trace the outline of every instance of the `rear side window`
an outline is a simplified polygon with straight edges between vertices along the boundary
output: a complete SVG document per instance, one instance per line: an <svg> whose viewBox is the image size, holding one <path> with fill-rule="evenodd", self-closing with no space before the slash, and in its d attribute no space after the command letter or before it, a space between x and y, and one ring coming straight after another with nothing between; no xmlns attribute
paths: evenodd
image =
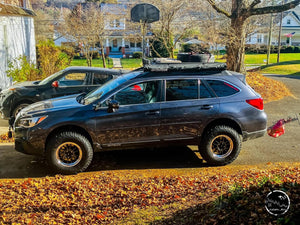
<svg viewBox="0 0 300 225"><path fill-rule="evenodd" d="M105 83L113 78L113 76L111 75L100 74L94 73L93 80L93 84L96 85L101 85Z"/></svg>
<svg viewBox="0 0 300 225"><path fill-rule="evenodd" d="M166 83L166 101L186 100L191 99L198 99L198 80L167 80Z"/></svg>
<svg viewBox="0 0 300 225"><path fill-rule="evenodd" d="M223 97L232 95L237 93L238 91L239 93L239 89L228 83L224 81L216 80L207 80L207 82L214 91L218 97Z"/></svg>
<svg viewBox="0 0 300 225"><path fill-rule="evenodd" d="M207 98L211 98L213 97L203 83L202 81L200 84L200 98L202 99Z"/></svg>

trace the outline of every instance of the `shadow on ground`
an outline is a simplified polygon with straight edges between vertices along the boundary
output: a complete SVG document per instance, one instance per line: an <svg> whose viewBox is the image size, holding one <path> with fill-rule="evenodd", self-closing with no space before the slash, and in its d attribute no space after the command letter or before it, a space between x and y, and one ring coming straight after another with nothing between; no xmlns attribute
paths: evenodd
<svg viewBox="0 0 300 225"><path fill-rule="evenodd" d="M95 153L94 158L91 165L88 169L88 171L109 170L134 169L145 169L168 168L181 168L202 167L207 165L203 163L202 159L197 156L194 151L187 147L169 147L165 148L142 149L128 150L124 150L105 152Z"/></svg>
<svg viewBox="0 0 300 225"><path fill-rule="evenodd" d="M300 197L299 193L300 189L300 185L293 183L284 183L275 185L269 182L267 182L262 185L252 186L247 189L235 189L220 196L216 200L203 204L199 204L193 207L175 212L170 218L162 220L157 220L150 223L152 225L161 225L165 224L172 225L191 224L189 225L218 224L228 224L232 225L237 224L287 224L291 225L300 224L300 206L299 208ZM276 216L269 214L265 207L266 197L272 190L281 190L288 194L290 199L290 206L288 210L285 214ZM278 208L275 202L272 207Z"/></svg>
<svg viewBox="0 0 300 225"><path fill-rule="evenodd" d="M171 168L183 168L204 167L206 166L193 150L187 147L175 147L173 148L169 147L167 148L141 149L112 151L95 153L93 160L87 171L120 170L131 169L148 169ZM53 176L55 175L48 166L45 159L41 157L26 155L17 152L13 150L13 145L2 145L0 151L0 169L0 178L19 178L38 177Z"/></svg>

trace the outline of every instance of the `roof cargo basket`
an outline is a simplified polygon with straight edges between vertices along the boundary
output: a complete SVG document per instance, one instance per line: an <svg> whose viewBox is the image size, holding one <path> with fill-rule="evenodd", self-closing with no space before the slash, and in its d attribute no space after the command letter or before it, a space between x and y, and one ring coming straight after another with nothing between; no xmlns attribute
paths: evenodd
<svg viewBox="0 0 300 225"><path fill-rule="evenodd" d="M224 63L210 63L190 62L184 62L184 63L178 60L162 58L160 59L149 60L147 59L143 59L144 69L144 71L158 72L177 71L186 71L190 72L205 71L209 70L216 71L221 71L226 70L226 64Z"/></svg>

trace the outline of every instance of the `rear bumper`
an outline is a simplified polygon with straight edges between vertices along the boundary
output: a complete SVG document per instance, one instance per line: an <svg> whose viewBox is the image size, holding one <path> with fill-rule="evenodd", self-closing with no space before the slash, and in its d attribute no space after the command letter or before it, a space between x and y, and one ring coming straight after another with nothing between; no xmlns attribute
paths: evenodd
<svg viewBox="0 0 300 225"><path fill-rule="evenodd" d="M242 133L243 141L245 141L257 138L262 137L264 136L267 130L268 129L264 129L262 130L257 131L253 132L249 132L251 133L245 131L243 132Z"/></svg>

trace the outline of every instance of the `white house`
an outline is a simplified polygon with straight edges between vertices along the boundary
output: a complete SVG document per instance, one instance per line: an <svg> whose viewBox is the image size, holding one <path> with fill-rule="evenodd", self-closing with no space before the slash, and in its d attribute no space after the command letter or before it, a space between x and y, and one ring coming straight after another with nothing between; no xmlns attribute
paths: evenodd
<svg viewBox="0 0 300 225"><path fill-rule="evenodd" d="M282 35L281 39L283 43L284 42L289 45L300 46L300 12L299 15L297 11L291 11L283 18L282 25ZM294 33L295 34L291 37L288 37L288 34L292 34L290 33Z"/></svg>
<svg viewBox="0 0 300 225"><path fill-rule="evenodd" d="M294 9L286 12L285 11L284 16L282 22L281 41L281 45L287 45L300 46L300 6L299 6ZM246 43L249 44L267 45L268 43L268 33L262 32L256 32L248 36ZM273 33L272 38L272 42L273 46L278 44L278 30L276 33ZM277 26L277 30L279 29L280 23L279 22L275 25ZM294 35L292 37L288 37L290 33Z"/></svg>
<svg viewBox="0 0 300 225"><path fill-rule="evenodd" d="M11 79L6 76L6 72L8 69L8 63L14 59L20 56L27 56L28 60L34 63L36 62L35 36L34 29L34 23L33 18L35 15L31 9L29 0L0 0L0 89L11 85Z"/></svg>
<svg viewBox="0 0 300 225"><path fill-rule="evenodd" d="M111 17L108 16L105 22L105 29L108 34L105 38L104 49L105 54L111 57L122 57L125 55L129 55L137 51L142 51L142 43L141 36L137 35L136 30L128 29L128 22L126 19L126 13L130 13L128 9L131 7L134 2L138 2L138 0L126 0L122 1L118 1L118 4L101 3L100 7L104 14L105 13L115 15ZM53 39L56 45L60 46L74 41L67 38L58 34ZM83 7L87 7L87 5L93 3L77 3ZM148 32L146 36L148 42L149 36L151 36ZM97 2L93 4L98 4Z"/></svg>

